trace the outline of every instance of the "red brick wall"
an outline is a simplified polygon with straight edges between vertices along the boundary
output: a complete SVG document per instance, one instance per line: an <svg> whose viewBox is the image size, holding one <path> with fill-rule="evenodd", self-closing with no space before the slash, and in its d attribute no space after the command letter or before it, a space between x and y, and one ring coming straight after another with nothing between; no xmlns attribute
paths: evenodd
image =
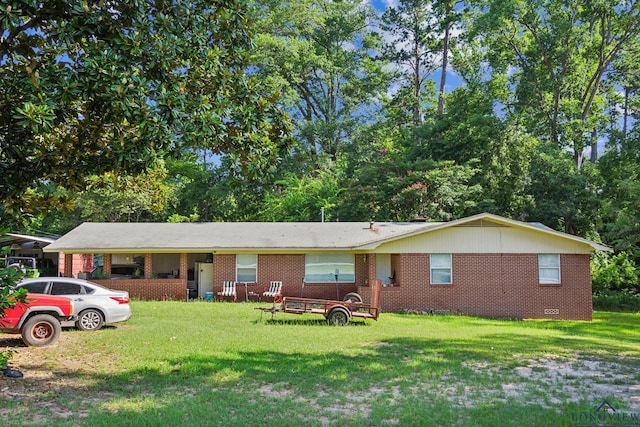
<svg viewBox="0 0 640 427"><path fill-rule="evenodd" d="M397 287L382 288L381 305L383 311L415 310L420 311L443 310L462 314L495 317L591 320L591 282L589 266L589 255L561 255L561 285L539 285L538 280L537 254L453 254L452 285L429 285L429 254L404 254L398 256L396 274ZM366 288L358 288L367 302L371 292ZM559 310L557 314L545 313L545 309Z"/></svg>
<svg viewBox="0 0 640 427"><path fill-rule="evenodd" d="M223 281L234 281L236 277L235 266L235 254L228 255L214 255L213 262L213 274L214 294L218 292L222 291Z"/></svg>
<svg viewBox="0 0 640 427"><path fill-rule="evenodd" d="M283 296L302 296L314 298L336 299L336 287L335 282L327 283L321 283L305 284L303 293L302 286L305 273L305 254L258 254L258 283L247 283L246 292L262 293L269 288L270 282L278 280L283 282ZM235 255L214 255L214 292L221 292L223 281L235 280L236 274ZM356 282L365 284L368 279L367 274L370 267L370 260L364 260L362 254L356 256ZM355 283L339 283L338 288L341 297L350 292L355 292L356 288ZM239 301L245 299L245 284L240 284L237 291ZM373 268L375 272L375 258Z"/></svg>
<svg viewBox="0 0 640 427"><path fill-rule="evenodd" d="M161 300L166 298L174 300L185 300L187 297L186 293L187 285L186 278L182 279L139 279L91 280L94 282L115 290L121 290L128 291L131 298L146 300Z"/></svg>
<svg viewBox="0 0 640 427"><path fill-rule="evenodd" d="M78 277L78 273L83 272L90 272L93 267L93 254L66 254L60 251L58 259L58 273L67 277Z"/></svg>
<svg viewBox="0 0 640 427"><path fill-rule="evenodd" d="M429 280L429 254L393 254L390 259L397 286L382 288L381 311L415 310L419 311L440 310L469 315L516 318L541 318L591 320L591 282L589 266L589 255L561 255L561 285L538 285L537 254L454 254L452 258L452 285L430 285ZM355 254L356 283L339 283L337 293L335 283L308 283L302 288L305 269L305 255L261 254L258 258L258 283L246 285L246 292L262 293L273 279L283 281L283 295L314 298L335 299L357 290L367 302L371 300L368 285L375 276L375 254ZM186 279L182 272L187 270L185 255L181 260L181 279L143 279L98 281L111 288L127 290L132 298L149 299L161 299L166 296L172 299L186 299ZM235 280L235 254L214 256L214 292L221 291L223 281ZM245 297L245 286L239 285L238 300L243 301ZM105 255L105 271L110 264L110 257ZM545 310L557 310L557 312L546 313ZM67 257L66 265L72 261Z"/></svg>

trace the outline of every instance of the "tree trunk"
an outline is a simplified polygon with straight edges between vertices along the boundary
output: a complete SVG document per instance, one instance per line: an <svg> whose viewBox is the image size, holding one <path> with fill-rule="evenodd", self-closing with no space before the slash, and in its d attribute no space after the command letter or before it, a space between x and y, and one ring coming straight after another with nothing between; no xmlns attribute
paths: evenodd
<svg viewBox="0 0 640 427"><path fill-rule="evenodd" d="M444 39L443 44L443 52L442 69L440 83L438 102L438 110L437 108L438 115L442 115L444 110L444 98L446 86L446 82L448 63L449 40L450 36L450 24L447 23L445 31Z"/></svg>
<svg viewBox="0 0 640 427"><path fill-rule="evenodd" d="M590 156L590 160L593 164L597 161L598 157L598 151L597 130L593 130L592 135L591 152Z"/></svg>

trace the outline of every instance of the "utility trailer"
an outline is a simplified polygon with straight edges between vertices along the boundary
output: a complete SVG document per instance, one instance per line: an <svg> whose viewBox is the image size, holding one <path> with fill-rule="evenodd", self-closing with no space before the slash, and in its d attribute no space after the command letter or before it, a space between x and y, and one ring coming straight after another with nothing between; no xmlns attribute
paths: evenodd
<svg viewBox="0 0 640 427"><path fill-rule="evenodd" d="M341 326L348 324L351 318L378 319L380 312L380 306L379 301L381 285L381 281L375 278L371 284L371 304L364 304L360 295L356 293L350 293L345 296L343 301L297 297L283 297L281 303L277 304L274 302L272 306L268 307L257 307L256 309L272 313L272 317L277 312L296 314L302 314L307 313L323 315L329 324Z"/></svg>

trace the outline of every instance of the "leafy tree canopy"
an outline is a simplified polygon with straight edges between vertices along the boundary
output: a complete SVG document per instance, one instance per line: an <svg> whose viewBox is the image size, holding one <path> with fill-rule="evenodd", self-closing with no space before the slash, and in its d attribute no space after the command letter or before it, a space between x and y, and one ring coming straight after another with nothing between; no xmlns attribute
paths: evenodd
<svg viewBox="0 0 640 427"><path fill-rule="evenodd" d="M255 79L246 74L249 64L247 49L252 45L246 3L237 0L195 1L132 0L127 2L58 0L48 1L23 0L4 5L0 17L0 176L0 197L4 202L0 217L18 218L29 204L22 197L27 189L46 183L60 184L69 187L82 187L86 176L116 169L128 172L137 172L147 167L161 154L178 154L187 147L206 147L215 152L225 152L235 159L248 174L258 174L278 160L286 146L289 126L286 116L275 107L276 95L264 92Z"/></svg>

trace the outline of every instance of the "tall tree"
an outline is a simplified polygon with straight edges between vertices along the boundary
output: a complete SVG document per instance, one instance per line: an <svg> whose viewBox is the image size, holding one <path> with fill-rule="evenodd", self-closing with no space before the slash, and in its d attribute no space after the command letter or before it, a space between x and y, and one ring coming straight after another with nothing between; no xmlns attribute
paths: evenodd
<svg viewBox="0 0 640 427"><path fill-rule="evenodd" d="M367 50L370 40L366 34L372 12L371 8L358 0L347 0L338 2L322 0L304 0L293 2L281 0L266 0L259 2L259 16L261 31L256 40L260 76L284 94L282 99L296 124L296 133L305 150L313 157L320 153L325 153L335 160L339 152L351 141L355 127L360 123L370 121L371 108L376 108L376 99L387 86L380 66L372 61Z"/></svg>
<svg viewBox="0 0 640 427"><path fill-rule="evenodd" d="M385 59L399 67L398 73L401 87L410 88L410 99L407 103L408 110L411 114L413 127L419 127L423 120L423 109L425 85L430 74L434 72L438 67L437 55L440 49L436 32L437 22L433 13L431 0L400 0L396 7L388 7L382 15L380 26L386 41L381 52Z"/></svg>
<svg viewBox="0 0 640 427"><path fill-rule="evenodd" d="M252 43L245 1L231 0L177 2L158 0L134 0L129 2L56 0L42 2L23 0L4 5L0 17L0 138L0 197L3 201L1 218L19 215L28 205L20 196L43 182L82 187L85 176L110 170L139 171L164 152L178 154L183 147L203 146L235 156L248 172L258 173L278 159L286 141L283 136L288 130L287 118L274 105L277 96L263 92L256 79L246 76L249 65L248 49Z"/></svg>
<svg viewBox="0 0 640 427"><path fill-rule="evenodd" d="M542 138L570 151L578 168L582 166L585 150L605 124L602 119L604 105L603 82L613 63L640 32L640 7L636 1L620 0L480 0L475 3L477 7L475 26L486 42L485 48L492 66L504 71L510 70L512 83L515 89L515 109L527 117L527 128Z"/></svg>
<svg viewBox="0 0 640 427"><path fill-rule="evenodd" d="M459 165L471 165L477 170L470 183L479 184L483 190L476 201L478 210L511 216L519 216L525 209L527 196L525 190L530 178L529 168L537 146L537 140L526 132L511 118L499 116L495 110L495 91L488 85L474 83L454 90L448 97L448 108L444 113L428 120L418 133L420 142L411 149L415 157L429 157L438 161L450 160Z"/></svg>
<svg viewBox="0 0 640 427"><path fill-rule="evenodd" d="M398 84L403 88L410 88L411 98L406 104L412 118L412 124L416 127L421 125L424 117L425 94L431 91L426 87L430 76L440 68L440 79L437 100L437 113L442 115L445 106L444 102L451 51L456 39L454 30L460 17L459 6L461 2L454 0L400 0L397 5L387 7L381 17L380 24L381 34L385 42L382 51L383 58L398 67ZM403 91L398 91L401 97Z"/></svg>
<svg viewBox="0 0 640 427"><path fill-rule="evenodd" d="M620 142L624 144L628 135L632 128L631 122L636 121L640 118L640 65L637 60L640 53L640 37L636 37L630 41L627 47L613 65L613 72L611 78L614 91L621 87L623 92L622 97L622 101L618 103L612 103L612 111L622 110L621 126L622 140ZM613 116L610 121L613 127L619 125L619 121L615 114L610 114Z"/></svg>
<svg viewBox="0 0 640 427"><path fill-rule="evenodd" d="M82 221L107 222L135 222L155 220L164 212L172 194L172 189L165 181L167 172L163 162L159 162L150 167L144 174L133 175L123 175L110 172L89 177L87 188L78 195L76 202L76 208Z"/></svg>
<svg viewBox="0 0 640 427"><path fill-rule="evenodd" d="M619 148L609 150L599 161L598 165L604 181L602 188L603 205L601 211L603 238L618 251L627 251L632 257L636 264L640 266L640 126L636 125L628 134L623 136L625 141L618 144Z"/></svg>
<svg viewBox="0 0 640 427"><path fill-rule="evenodd" d="M341 201L338 208L341 220L358 220L408 221L420 216L433 220L448 220L462 216L475 205L480 187L469 182L477 170L467 165L457 165L450 161L437 161L416 157L402 149L395 148L392 144L389 148L384 147L371 154L367 162L363 162L355 172L346 189L341 194Z"/></svg>

